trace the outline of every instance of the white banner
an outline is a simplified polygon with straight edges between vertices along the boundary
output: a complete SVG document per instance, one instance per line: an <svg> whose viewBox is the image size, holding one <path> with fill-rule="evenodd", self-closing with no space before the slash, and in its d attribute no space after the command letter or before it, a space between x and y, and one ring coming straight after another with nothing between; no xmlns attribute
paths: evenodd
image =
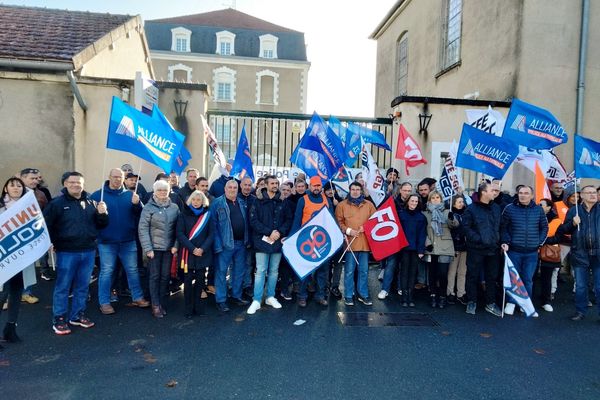
<svg viewBox="0 0 600 400"><path fill-rule="evenodd" d="M363 176L367 190L375 204L377 208L385 198L386 194L383 188L384 178L380 171L367 147L363 143L363 147L361 155L362 162Z"/></svg>
<svg viewBox="0 0 600 400"><path fill-rule="evenodd" d="M39 259L50 247L50 237L40 208L33 191L29 191L25 196L0 215L0 285L2 285L15 275Z"/></svg>
<svg viewBox="0 0 600 400"><path fill-rule="evenodd" d="M488 106L487 110L474 109L465 111L467 116L467 123L476 128L492 134L501 137L503 132L506 119L504 117L501 113Z"/></svg>
<svg viewBox="0 0 600 400"><path fill-rule="evenodd" d="M505 290L517 305L523 309L527 317L533 316L536 312L528 293L514 265L506 253L505 256L503 284Z"/></svg>
<svg viewBox="0 0 600 400"><path fill-rule="evenodd" d="M343 243L344 239L342 232L327 207L324 207L294 234L283 241L283 254L300 279L303 279L327 260L336 253Z"/></svg>
<svg viewBox="0 0 600 400"><path fill-rule="evenodd" d="M540 167L545 174L546 179L549 179L561 182L565 182L568 178L567 174L558 158L549 150L540 150L530 149L523 146L519 146L519 154L515 161L521 164L531 171L535 173L535 166L536 162L539 163Z"/></svg>
<svg viewBox="0 0 600 400"><path fill-rule="evenodd" d="M225 170L227 160L226 159L224 154L218 144L217 139L208 122L201 113L201 117L204 128L204 133L205 137L213 155L215 162L220 168L222 174L226 174L228 177L228 171Z"/></svg>

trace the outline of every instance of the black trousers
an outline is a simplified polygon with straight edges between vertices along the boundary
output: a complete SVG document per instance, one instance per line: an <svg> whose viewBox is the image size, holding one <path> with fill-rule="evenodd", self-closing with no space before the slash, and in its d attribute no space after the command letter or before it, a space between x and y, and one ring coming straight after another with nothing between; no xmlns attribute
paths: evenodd
<svg viewBox="0 0 600 400"><path fill-rule="evenodd" d="M447 289L448 283L448 275L449 263L439 263L439 256L435 255L431 255L431 261L428 268L429 274L429 289L432 296L436 295L440 297L445 297Z"/></svg>
<svg viewBox="0 0 600 400"><path fill-rule="evenodd" d="M152 306L163 305L164 300L168 293L168 286L170 278L170 270L172 258L172 255L170 251L158 251L154 250L154 258L150 259L148 263L149 277L149 288Z"/></svg>
<svg viewBox="0 0 600 400"><path fill-rule="evenodd" d="M479 251L468 250L466 262L467 266L466 289L467 298L469 302L477 302L477 293L481 270L483 269L484 273L484 278L486 286L485 295L486 304L490 304L495 303L496 286L496 282L498 275L498 260L499 254L489 255Z"/></svg>
<svg viewBox="0 0 600 400"><path fill-rule="evenodd" d="M186 315L196 313L203 313L203 305L199 295L204 288L205 284L205 268L199 268L197 269L188 269L188 273L184 273L184 291L185 313Z"/></svg>
<svg viewBox="0 0 600 400"><path fill-rule="evenodd" d="M3 284L3 292L0 292L0 315L4 304L8 298L8 317L7 322L17 323L20 306L23 287L22 273L18 273Z"/></svg>
<svg viewBox="0 0 600 400"><path fill-rule="evenodd" d="M400 253L400 267L399 278L400 286L404 294L405 293L410 293L412 290L415 282L419 260L418 254L416 251L408 250L402 250Z"/></svg>

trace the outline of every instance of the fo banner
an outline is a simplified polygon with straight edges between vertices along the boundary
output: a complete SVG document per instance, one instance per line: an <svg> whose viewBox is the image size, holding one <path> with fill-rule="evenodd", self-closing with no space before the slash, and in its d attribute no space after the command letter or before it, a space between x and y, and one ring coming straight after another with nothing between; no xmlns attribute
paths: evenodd
<svg viewBox="0 0 600 400"><path fill-rule="evenodd" d="M394 202L392 197L389 197L369 219L364 225L364 230L374 259L378 261L398 252L403 248L409 245L400 223Z"/></svg>
<svg viewBox="0 0 600 400"><path fill-rule="evenodd" d="M33 191L29 191L25 196L0 215L0 285L2 285L15 275L39 259L50 247L50 239L46 225Z"/></svg>
<svg viewBox="0 0 600 400"><path fill-rule="evenodd" d="M287 238L283 243L283 254L300 279L302 280L323 263L336 253L343 243L343 234L329 211L328 207L324 207L311 219L304 225L293 235Z"/></svg>

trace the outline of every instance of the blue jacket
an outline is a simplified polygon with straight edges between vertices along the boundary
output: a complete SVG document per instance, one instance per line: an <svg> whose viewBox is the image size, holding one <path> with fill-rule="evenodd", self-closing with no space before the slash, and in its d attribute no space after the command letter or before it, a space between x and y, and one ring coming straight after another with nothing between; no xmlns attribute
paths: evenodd
<svg viewBox="0 0 600 400"><path fill-rule="evenodd" d="M233 232L230 217L230 212L225 195L222 195L214 200L210 208L212 215L211 220L213 224L215 237L213 246L215 253L219 253L225 250L234 250L234 245ZM242 215L244 219L245 230L244 239L244 245L248 245L248 212L246 202L239 198L237 200L239 203Z"/></svg>
<svg viewBox="0 0 600 400"><path fill-rule="evenodd" d="M548 233L548 223L543 209L532 200L528 205L523 205L516 199L513 203L506 206L502 213L501 228L501 242L509 245L509 250L524 253L535 252L544 242Z"/></svg>
<svg viewBox="0 0 600 400"><path fill-rule="evenodd" d="M266 253L274 253L281 252L282 245L281 238L272 244L270 244L262 240L263 236L269 236L273 230L277 230L281 235L282 238L286 237L291 227L291 216L289 208L286 203L286 200L281 200L281 193L277 192L275 196L271 199L268 195L266 189L262 189L256 196L250 209L250 224L252 228L252 237L254 248L257 252Z"/></svg>
<svg viewBox="0 0 600 400"><path fill-rule="evenodd" d="M216 198L224 195L225 186L228 181L234 178L223 175L222 174L219 178L212 183L209 189L209 193L214 197Z"/></svg>
<svg viewBox="0 0 600 400"><path fill-rule="evenodd" d="M401 209L397 211L403 231L408 242L408 246L402 250L408 250L415 251L419 254L425 254L425 243L427 235L426 225L428 224L425 215L418 209L413 211L406 209Z"/></svg>
<svg viewBox="0 0 600 400"><path fill-rule="evenodd" d="M581 222L578 229L573 223L573 218L577 215L577 211L574 206L568 211L563 224L559 227L557 235L568 234L572 234L572 241L570 255L570 261L574 267L590 267L590 256L600 256L600 205L596 202L588 212L585 207L581 205L577 205L579 215Z"/></svg>
<svg viewBox="0 0 600 400"><path fill-rule="evenodd" d="M132 202L132 192L122 187L118 189L111 189L107 181L104 185L104 195L103 200L107 206L107 210L110 216L108 226L100 230L98 237L99 243L116 243L132 241L136 240L137 230L137 221L142 210L141 203L134 205ZM95 201L100 201L101 195L101 189L91 194L90 198Z"/></svg>

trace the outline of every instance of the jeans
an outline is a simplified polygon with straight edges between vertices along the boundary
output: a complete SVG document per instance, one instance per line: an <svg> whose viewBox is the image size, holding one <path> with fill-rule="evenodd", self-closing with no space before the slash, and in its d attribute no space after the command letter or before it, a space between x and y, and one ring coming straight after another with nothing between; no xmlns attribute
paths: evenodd
<svg viewBox="0 0 600 400"><path fill-rule="evenodd" d="M244 289L252 286L253 282L252 281L252 273L255 268L255 250L251 248L246 249L246 269L244 274L243 285Z"/></svg>
<svg viewBox="0 0 600 400"><path fill-rule="evenodd" d="M397 270L398 268L397 279L397 285L400 290L401 286L400 272L398 267L399 265L399 252L388 257L385 261L385 266L382 286L382 290L383 290L389 293L390 292L392 283Z"/></svg>
<svg viewBox="0 0 600 400"><path fill-rule="evenodd" d="M317 290L315 293L315 299L320 300L325 298L325 289L327 282L329 271L329 267L328 263L324 262L310 275L306 276L301 282L300 287L300 291L298 295L298 299L306 300L308 296L308 285L312 274L316 278Z"/></svg>
<svg viewBox="0 0 600 400"><path fill-rule="evenodd" d="M152 306L164 305L161 303L168 293L168 286L170 278L170 271L172 259L172 255L170 251L156 251L155 249L153 258L148 261L149 279L149 288Z"/></svg>
<svg viewBox="0 0 600 400"><path fill-rule="evenodd" d="M467 267L467 273L466 292L469 302L477 302L477 295L478 285L480 281L480 272L483 271L485 282L485 298L486 304L491 304L495 303L496 286L496 282L498 275L498 254L491 255L472 250L468 250L466 263Z"/></svg>
<svg viewBox="0 0 600 400"><path fill-rule="evenodd" d="M538 255L537 251L534 252L524 253L512 251L508 251L508 256L513 263L529 295L530 299L533 299L533 277L537 269L538 261Z"/></svg>
<svg viewBox="0 0 600 400"><path fill-rule="evenodd" d="M274 297L277 283L279 264L283 253L266 253L256 252L256 271L255 275L253 300L261 303L263 295L265 282L265 276L268 272L266 295L267 298Z"/></svg>
<svg viewBox="0 0 600 400"><path fill-rule="evenodd" d="M67 317L69 298L71 292L73 295L69 320L79 319L80 314L85 313L87 300L89 289L89 284L94 264L95 250L86 250L88 251L70 252L57 252L56 269L57 274L53 297L53 315L56 320L59 317Z"/></svg>
<svg viewBox="0 0 600 400"><path fill-rule="evenodd" d="M224 250L217 254L217 267L215 273L215 284L216 292L215 297L216 303L224 303L227 299L227 283L226 279L228 266L232 264L231 273L231 278L232 296L237 299L242 299L242 285L247 266L246 265L246 250L243 241L234 241L234 250Z"/></svg>
<svg viewBox="0 0 600 400"><path fill-rule="evenodd" d="M357 289L358 295L364 298L369 297L368 288L368 268L369 252L365 251L355 251L353 255L350 251L346 254L344 270L344 297L348 299L353 297L354 293L354 271L356 270L357 266L354 256L358 259L358 280ZM385 267L387 272L389 265Z"/></svg>
<svg viewBox="0 0 600 400"><path fill-rule="evenodd" d="M127 277L129 288L131 292L132 298L135 301L143 299L143 293L138 272L137 255L137 250L135 241L105 244L99 244L98 249L100 257L100 272L98 280L98 296L100 305L110 304L110 294L112 279L115 270L117 258L120 259Z"/></svg>
<svg viewBox="0 0 600 400"><path fill-rule="evenodd" d="M589 271L591 267L593 275L594 291L596 295L597 305L600 313L600 294L600 256L589 256L589 267L577 267L573 268L575 273L576 288L575 295L575 303L577 312L585 314L587 310L588 300L588 291Z"/></svg>

